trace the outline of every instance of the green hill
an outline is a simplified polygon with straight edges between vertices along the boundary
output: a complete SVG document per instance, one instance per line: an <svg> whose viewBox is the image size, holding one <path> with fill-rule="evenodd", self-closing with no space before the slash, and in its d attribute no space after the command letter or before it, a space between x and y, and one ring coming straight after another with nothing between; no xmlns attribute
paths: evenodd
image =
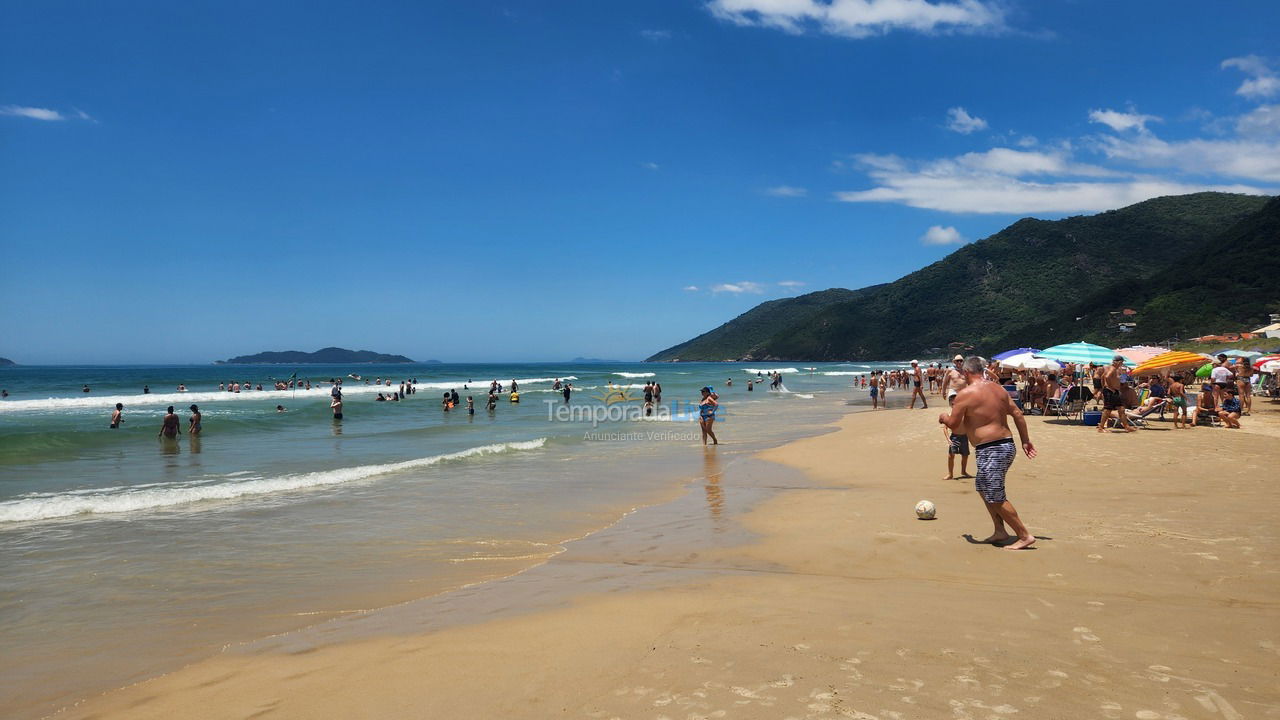
<svg viewBox="0 0 1280 720"><path fill-rule="evenodd" d="M1252 328L1267 323L1266 314L1280 312L1280 197L1271 199L1264 207L1188 253L1169 262L1168 268L1152 277L1148 282L1114 284L1063 313L1022 329L1022 337L1032 345L1051 341L1055 336L1053 328L1077 325L1079 338L1111 347L1132 343L1132 335L1153 342ZM1132 318L1138 325L1132 333L1121 333L1109 313L1122 307L1137 311Z"/></svg>
<svg viewBox="0 0 1280 720"><path fill-rule="evenodd" d="M365 350L354 351L336 347L327 347L312 353L300 351L268 351L250 355L239 356L223 361L217 361L217 364L365 364L371 363L396 364L412 363L416 361L401 355L388 355Z"/></svg>
<svg viewBox="0 0 1280 720"><path fill-rule="evenodd" d="M1253 229L1265 235L1266 221L1248 217L1274 204L1265 197L1214 193L1156 198L1118 210L1054 221L1023 219L996 234L966 246L939 261L889 284L860 289L832 303L803 304L804 297L771 301L702 336L654 355L651 360L775 359L780 360L858 360L903 357L958 343L990 352L1028 343L1075 341L1088 329L1073 319L1080 316L1098 319L1098 332L1106 331L1110 311L1149 300L1156 322L1151 328L1167 327L1170 317L1181 319L1204 316L1203 304L1191 312L1187 300L1212 281L1200 278L1188 264L1204 254L1214 254L1215 242L1237 243ZM1276 275L1257 279L1254 296L1278 296ZM1249 302L1224 306L1222 320L1235 311ZM1147 335L1140 313L1137 335ZM1150 292L1153 288L1175 293L1168 297ZM830 291L835 298L850 291Z"/></svg>
<svg viewBox="0 0 1280 720"><path fill-rule="evenodd" d="M763 337L767 337L779 328L797 325L823 309L837 303L856 299L865 293L876 289L872 287L857 291L832 289L810 293L796 297L764 302L731 321L681 344L674 346L652 356L646 361L715 360L735 359L748 355Z"/></svg>

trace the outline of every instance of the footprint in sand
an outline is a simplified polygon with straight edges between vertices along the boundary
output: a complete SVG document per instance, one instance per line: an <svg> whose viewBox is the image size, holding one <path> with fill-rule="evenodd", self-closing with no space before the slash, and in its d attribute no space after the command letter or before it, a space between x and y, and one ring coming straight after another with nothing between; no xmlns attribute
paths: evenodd
<svg viewBox="0 0 1280 720"><path fill-rule="evenodd" d="M1080 639L1092 642L1100 642L1100 638L1096 635L1092 634L1092 631L1086 627L1080 626L1073 629Z"/></svg>

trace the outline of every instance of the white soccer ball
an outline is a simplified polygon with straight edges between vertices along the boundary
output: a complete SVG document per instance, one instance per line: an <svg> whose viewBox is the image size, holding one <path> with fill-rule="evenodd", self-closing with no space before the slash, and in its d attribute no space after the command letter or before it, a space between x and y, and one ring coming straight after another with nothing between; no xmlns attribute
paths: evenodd
<svg viewBox="0 0 1280 720"><path fill-rule="evenodd" d="M915 507L915 512L918 518L924 520L929 520L934 519L936 512L936 508L933 502L926 500L920 500Z"/></svg>

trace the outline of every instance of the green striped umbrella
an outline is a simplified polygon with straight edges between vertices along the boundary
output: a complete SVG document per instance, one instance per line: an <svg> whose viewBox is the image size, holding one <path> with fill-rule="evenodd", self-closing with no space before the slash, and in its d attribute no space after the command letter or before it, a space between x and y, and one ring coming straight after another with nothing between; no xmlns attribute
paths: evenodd
<svg viewBox="0 0 1280 720"><path fill-rule="evenodd" d="M1036 357L1045 357L1063 363L1087 364L1091 363L1103 365L1109 364L1116 355L1114 350L1093 344L1082 342L1057 345L1036 353ZM1127 365L1134 364L1126 360Z"/></svg>

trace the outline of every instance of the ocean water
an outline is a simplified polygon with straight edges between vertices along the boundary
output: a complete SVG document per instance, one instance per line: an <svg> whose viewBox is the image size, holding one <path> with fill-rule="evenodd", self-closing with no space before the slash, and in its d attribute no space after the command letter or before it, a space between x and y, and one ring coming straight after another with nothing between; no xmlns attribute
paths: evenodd
<svg viewBox="0 0 1280 720"><path fill-rule="evenodd" d="M0 471L0 705L17 717L38 717L87 695L136 681L244 642L352 612L360 612L519 572L562 551L566 542L610 525L635 507L670 499L703 465L694 404L702 385L715 386L723 403L716 429L723 442L764 447L811 432L848 410L853 374L897 365L577 364L116 367L0 367ZM203 412L203 434L172 442L156 438L166 405L175 405L186 431L187 406L197 403ZM295 372L313 383L311 391L218 391L218 382L263 383ZM642 417L640 387L650 379L663 383L664 395L655 417ZM774 368L784 372L785 392L746 391L746 381ZM494 412L484 409L488 385L493 380L521 385L518 405L503 393ZM344 379L344 420L331 418L328 380ZM417 391L401 402L375 402L375 396L415 379ZM465 407L444 413L440 396L451 388L461 393ZM568 404L551 385L558 377L576 388ZM107 428L116 402L125 405L122 428ZM476 398L475 415L465 413L466 395ZM392 388L366 382L390 377Z"/></svg>

